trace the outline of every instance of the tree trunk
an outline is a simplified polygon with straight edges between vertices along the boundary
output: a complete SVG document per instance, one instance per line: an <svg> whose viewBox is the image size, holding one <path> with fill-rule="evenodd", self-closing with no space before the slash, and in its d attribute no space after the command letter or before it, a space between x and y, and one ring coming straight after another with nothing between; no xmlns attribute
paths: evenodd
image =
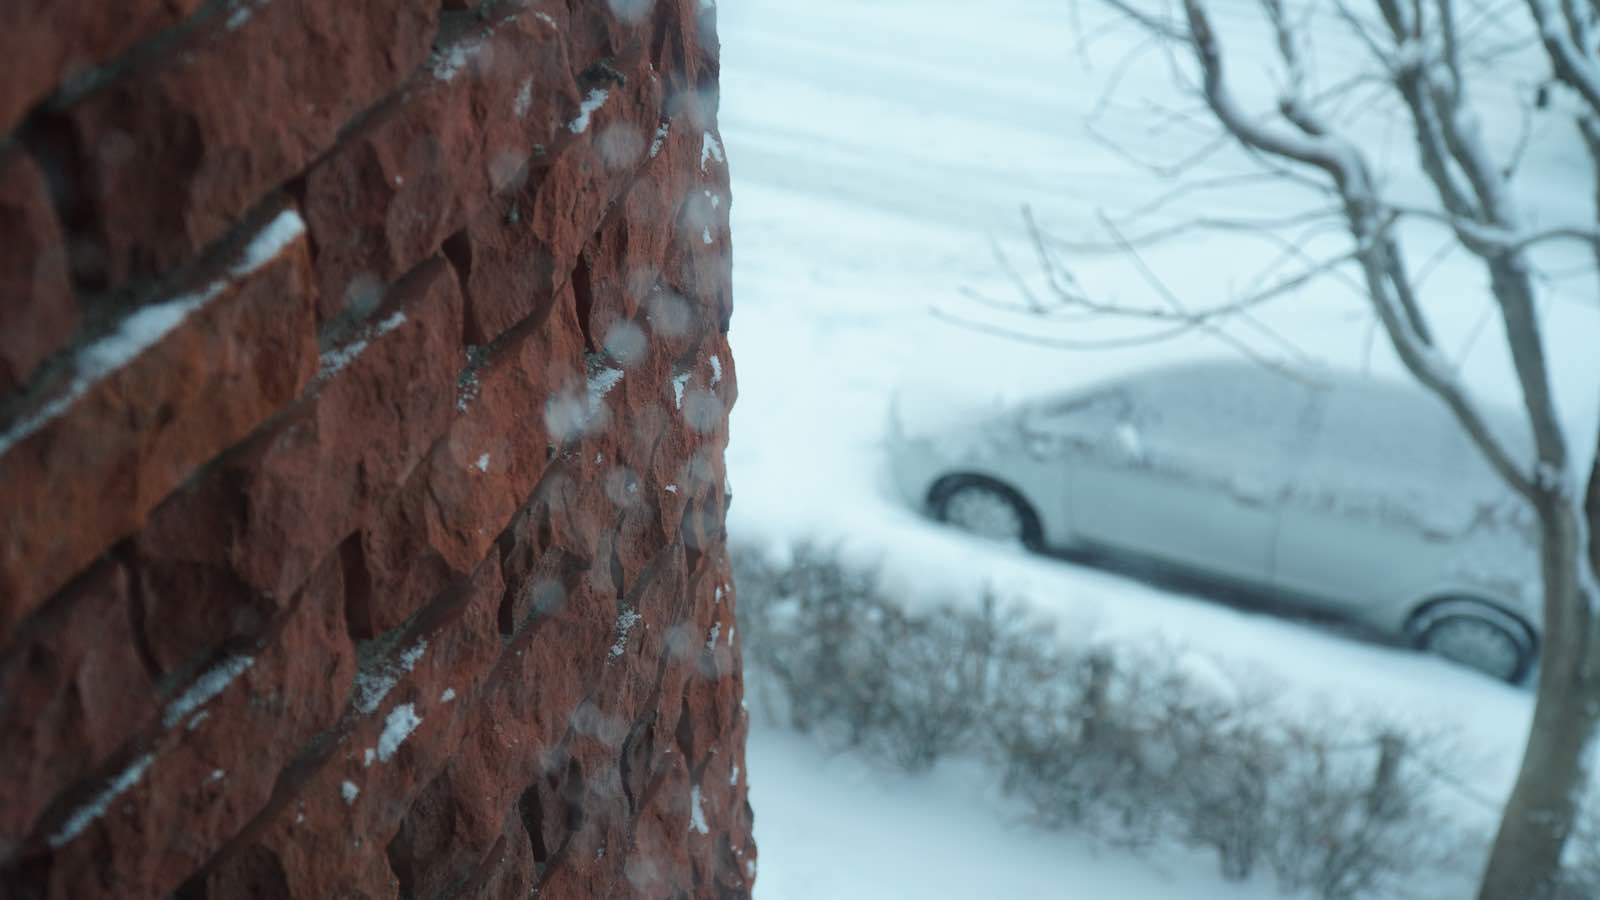
<svg viewBox="0 0 1600 900"><path fill-rule="evenodd" d="M1478 896L1479 900L1538 900L1551 896L1556 887L1562 852L1572 831L1588 780L1592 751L1600 718L1600 684L1588 655L1594 619L1578 568L1589 566L1587 548L1582 546L1577 510L1570 500L1550 497L1541 503L1541 564L1545 594L1545 637L1534 717L1519 774L1504 811Z"/></svg>

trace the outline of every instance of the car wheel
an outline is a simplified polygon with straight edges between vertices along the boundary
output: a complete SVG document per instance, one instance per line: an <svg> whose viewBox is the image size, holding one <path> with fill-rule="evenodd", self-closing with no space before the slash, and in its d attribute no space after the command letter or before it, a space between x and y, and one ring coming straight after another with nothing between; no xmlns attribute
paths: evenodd
<svg viewBox="0 0 1600 900"><path fill-rule="evenodd" d="M1492 618L1468 612L1452 612L1432 619L1418 637L1419 648L1505 681L1515 683L1521 680L1530 661L1531 651L1525 640Z"/></svg>
<svg viewBox="0 0 1600 900"><path fill-rule="evenodd" d="M975 478L963 478L948 483L935 493L934 512L939 519L969 533L991 540L1005 542L1019 542L1035 551L1042 546L1042 536L1038 518L1029 505L1013 490L991 480Z"/></svg>

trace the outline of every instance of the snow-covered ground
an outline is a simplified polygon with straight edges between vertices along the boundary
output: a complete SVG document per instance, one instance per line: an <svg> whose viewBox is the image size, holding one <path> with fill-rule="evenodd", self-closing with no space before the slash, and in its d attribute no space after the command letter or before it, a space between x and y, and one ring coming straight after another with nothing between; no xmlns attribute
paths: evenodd
<svg viewBox="0 0 1600 900"><path fill-rule="evenodd" d="M927 898L1000 898L1026 900L1283 900L1265 880L1244 884L1225 883L1216 877L1214 859L1198 854L1174 853L1157 861L1097 849L1068 835L1038 831L1020 822L996 802L983 773L948 765L929 775L913 777L887 773L850 756L824 756L806 738L769 727L752 730L748 747L760 861L756 895L763 900L923 900Z"/></svg>
<svg viewBox="0 0 1600 900"><path fill-rule="evenodd" d="M1308 713L1336 710L1403 721L1460 736L1464 777L1489 798L1503 795L1514 772L1531 706L1527 693L1420 656L1257 611L1248 612L1005 548L980 546L927 522L897 496L884 468L885 411L892 392L909 382L994 396L1065 387L1156 361L1231 351L1206 336L1111 352L1034 348L948 322L948 315L1016 323L982 309L964 291L1014 300L1010 284L989 248L997 241L1026 267L1019 208L1026 203L1056 233L1077 239L1106 237L1097 216L1126 213L1173 188L1109 149L1097 134L1139 146L1148 156L1173 159L1201 140L1178 124L1152 130L1146 97L1176 106L1166 63L1158 55L1118 67L1134 37L1112 30L1082 48L1076 22L1093 32L1104 17L1093 5L1062 0L722 0L718 19L723 51L721 121L733 180L734 281L737 300L731 338L738 359L740 402L732 414L730 529L734 542L778 546L803 537L838 545L849 555L878 565L908 599L964 603L988 585L1054 616L1065 639L1164 644L1234 678L1281 685L1287 703ZM1060 838L1011 829L996 808L980 800L980 780L960 774L913 781L823 756L799 739L759 729L752 739L750 769L762 857L761 898L1204 896L1114 855L1091 860ZM1382 373L1398 371L1370 313L1349 287L1334 279L1306 287L1229 330L1258 351L1293 364L1303 358ZM1476 266L1452 254L1433 267L1424 286L1438 332L1481 397L1512 403L1518 396L1482 275ZM1591 348L1600 341L1592 278L1554 278L1545 288L1554 377L1580 452L1592 442L1599 391ZM1146 252L1143 258L1196 306L1237 295L1277 250L1250 236L1196 238ZM1537 122L1522 180L1529 216L1541 223L1589 216L1591 193L1562 121ZM1269 215L1303 207L1306 197L1237 185L1189 197L1148 226L1194 214ZM1128 259L1102 254L1072 260L1076 277L1096 296L1146 303L1154 296ZM1388 159L1405 162L1411 152L1404 132L1367 113L1354 124ZM1508 97L1543 74L1510 66L1484 99L1492 124L1509 121ZM1080 322L1052 333L1075 340L1128 334L1128 326ZM1339 252L1338 236L1289 230L1282 234L1314 255ZM1359 53L1326 48L1320 80L1332 84ZM1247 97L1272 85L1245 56L1234 70ZM1203 176L1246 171L1237 154L1222 152L1202 165ZM1441 242L1421 228L1407 232L1417 262ZM1218 0L1219 20L1228 24L1256 5ZM1515 127L1490 128L1500 146L1515 139ZM1400 192L1414 189L1403 172L1389 180ZM1115 102L1101 105L1107 85L1118 84ZM1216 897L1254 896L1231 885Z"/></svg>

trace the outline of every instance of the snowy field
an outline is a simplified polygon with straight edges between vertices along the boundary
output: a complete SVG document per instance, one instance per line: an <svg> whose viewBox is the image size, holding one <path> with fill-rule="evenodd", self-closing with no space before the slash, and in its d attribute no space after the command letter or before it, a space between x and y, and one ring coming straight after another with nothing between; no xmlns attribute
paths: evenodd
<svg viewBox="0 0 1600 900"><path fill-rule="evenodd" d="M721 120L732 176L737 310L731 333L741 385L728 460L735 497L728 524L733 541L775 548L808 537L882 568L888 584L924 601L967 603L986 585L1038 607L1069 639L1170 646L1221 677L1280 685L1288 704L1313 716L1330 710L1396 720L1458 736L1470 789L1463 816L1508 790L1530 711L1531 695L1425 657L1348 637L1338 631L1149 587L1107 573L970 542L921 518L894 492L883 458L887 402L896 388L919 383L986 398L1063 387L1163 360L1232 352L1205 336L1129 350L1067 351L1026 346L949 322L952 316L1001 325L1029 324L981 308L965 292L1016 299L989 246L996 240L1026 269L1020 206L1064 238L1105 241L1098 214L1127 214L1173 189L1109 146L1115 140L1152 158L1176 159L1202 140L1178 124L1152 129L1149 100L1175 106L1168 66L1156 55L1120 65L1135 42L1125 31L1099 32L1097 8L1056 0L811 0L723 0L718 13L723 52ZM1246 898L1273 894L1216 882L1211 860L1174 861L1184 887L1146 862L1105 854L1091 859L1067 837L1018 830L985 794L980 773L945 768L923 780L883 774L850 759L827 757L802 739L760 726L749 746L752 792L762 856L760 900L832 900L857 897ZM1361 298L1336 278L1307 287L1229 329L1240 342L1283 363L1399 371ZM1457 253L1430 265L1424 296L1466 380L1481 397L1514 403L1517 393L1481 272ZM1594 436L1597 388L1592 349L1600 344L1592 281L1566 274L1586 259L1551 256L1544 314L1560 401L1581 453ZM1147 264L1198 306L1249 291L1278 248L1250 236L1203 237L1144 252ZM1547 223L1591 217L1587 178L1561 119L1535 123L1520 183L1530 220ZM1151 228L1197 214L1270 216L1305 208L1308 195L1236 186L1186 197L1141 224ZM1147 303L1153 293L1125 257L1106 253L1073 260L1074 274L1095 296ZM1380 111L1365 111L1352 122L1382 160L1409 161L1408 136ZM1541 73L1511 64L1482 102L1488 122L1515 121L1512 99ZM1126 335L1130 326L1084 322L1050 332L1077 341ZM1314 257L1341 251L1336 233L1281 233ZM1325 49L1314 76L1332 84L1359 53ZM1196 174L1220 177L1249 170L1237 153L1210 156ZM1262 66L1236 65L1242 93L1272 89ZM1427 259L1440 237L1415 228L1405 235L1414 260ZM1255 4L1217 0L1218 19L1228 26ZM1418 188L1403 165L1388 183L1401 194ZM1490 128L1494 141L1514 142L1516 128ZM1100 36L1081 44L1075 21Z"/></svg>

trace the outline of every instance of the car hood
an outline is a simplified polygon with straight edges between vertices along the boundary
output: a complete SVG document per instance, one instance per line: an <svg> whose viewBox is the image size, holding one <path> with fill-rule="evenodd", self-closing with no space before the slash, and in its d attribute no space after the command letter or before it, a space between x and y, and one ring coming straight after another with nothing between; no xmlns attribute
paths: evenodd
<svg viewBox="0 0 1600 900"><path fill-rule="evenodd" d="M891 400L889 428L889 444L897 452L911 452L925 459L937 459L946 464L977 464L1013 455L1023 443L1018 417L1026 404L1026 398L991 393L918 390L899 391Z"/></svg>
<svg viewBox="0 0 1600 900"><path fill-rule="evenodd" d="M905 440L937 440L967 433L981 433L1006 420L1013 418L1025 404L1028 398L1008 395L1002 391L983 391L969 388L921 385L902 387L893 394L890 405L890 428L894 435Z"/></svg>

